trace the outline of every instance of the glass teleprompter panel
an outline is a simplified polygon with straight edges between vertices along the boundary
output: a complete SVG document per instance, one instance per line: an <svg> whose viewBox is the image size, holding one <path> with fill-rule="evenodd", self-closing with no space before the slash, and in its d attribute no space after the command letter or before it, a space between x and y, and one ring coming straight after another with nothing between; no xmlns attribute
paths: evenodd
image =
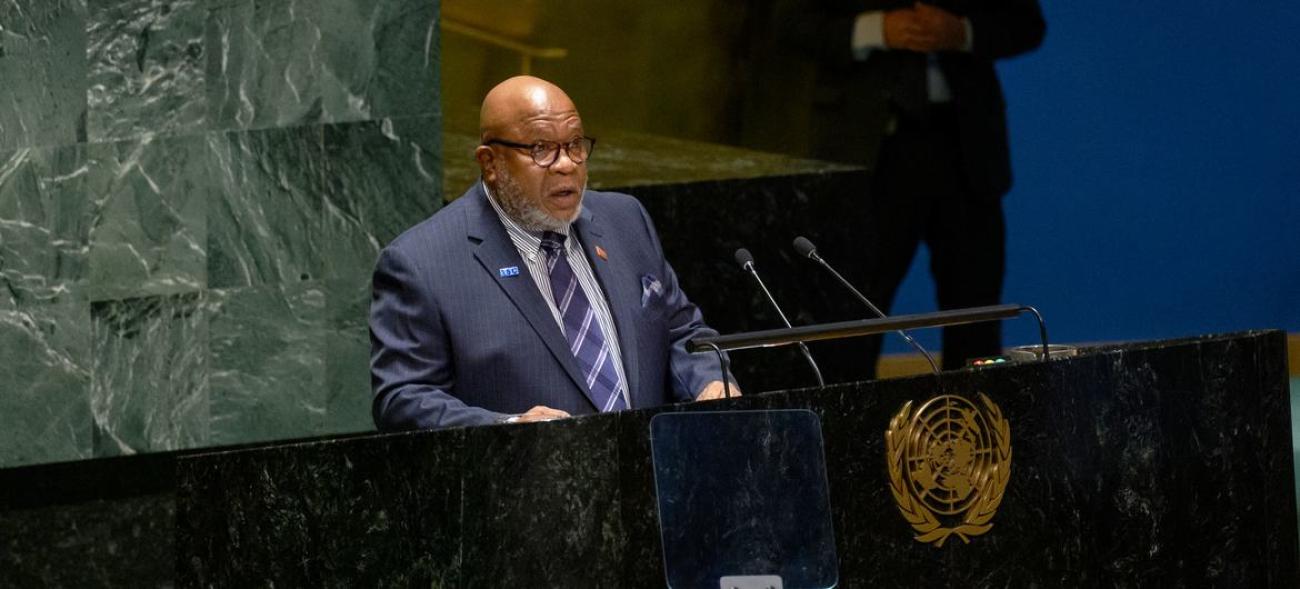
<svg viewBox="0 0 1300 589"><path fill-rule="evenodd" d="M668 586L674 589L825 589L837 585L838 571L819 418L807 410L700 412L663 413L654 417L650 427L661 533Z"/></svg>

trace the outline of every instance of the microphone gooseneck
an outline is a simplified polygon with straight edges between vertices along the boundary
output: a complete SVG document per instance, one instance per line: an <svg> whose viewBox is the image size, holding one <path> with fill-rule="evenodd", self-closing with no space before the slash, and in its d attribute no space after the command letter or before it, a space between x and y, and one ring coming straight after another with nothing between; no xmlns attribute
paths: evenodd
<svg viewBox="0 0 1300 589"><path fill-rule="evenodd" d="M792 327L790 322L766 286L757 272L752 254L746 248L740 248L735 253L735 259L742 269L751 275L758 284L761 290L770 304L776 311L783 324L788 328ZM820 370L805 343L796 342L802 354L811 368L820 387L825 387L825 383Z"/></svg>
<svg viewBox="0 0 1300 589"><path fill-rule="evenodd" d="M816 248L811 241L802 236L797 236L793 243L793 247L800 256L808 258L816 262L828 271L843 285L849 290L866 306L880 318L887 318L885 314L817 253ZM895 331L924 356L934 373L938 374L940 370L932 356L904 330Z"/></svg>
<svg viewBox="0 0 1300 589"><path fill-rule="evenodd" d="M717 356L722 374L722 380L725 399L731 399L731 394L730 385L728 376L729 372L729 364L726 357L719 346L715 343L711 343L706 346L713 350Z"/></svg>

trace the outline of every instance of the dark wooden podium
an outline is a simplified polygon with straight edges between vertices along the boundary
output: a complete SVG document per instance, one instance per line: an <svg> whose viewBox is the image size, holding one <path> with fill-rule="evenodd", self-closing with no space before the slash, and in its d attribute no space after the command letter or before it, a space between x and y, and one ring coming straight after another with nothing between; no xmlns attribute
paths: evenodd
<svg viewBox="0 0 1300 589"><path fill-rule="evenodd" d="M1188 586L1293 587L1300 584L1284 333L1251 333L1087 349L1077 357L1045 363L1015 364L907 378L757 394L745 398L535 424L329 439L219 452L147 456L0 471L0 585L73 584L256 586L660 587L664 578L648 432L650 418L659 412L731 409L806 408L818 414L822 424L841 586ZM990 398L1011 430L1011 473L988 531L964 541L953 535L940 547L919 541L891 493L884 432L902 405L946 394Z"/></svg>

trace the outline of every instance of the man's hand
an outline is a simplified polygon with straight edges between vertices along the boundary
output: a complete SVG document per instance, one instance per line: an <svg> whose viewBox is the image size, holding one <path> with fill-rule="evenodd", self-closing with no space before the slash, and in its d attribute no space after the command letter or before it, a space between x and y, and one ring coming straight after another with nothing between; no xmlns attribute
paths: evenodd
<svg viewBox="0 0 1300 589"><path fill-rule="evenodd" d="M899 9L886 12L883 19L884 41L889 48L927 53L941 51L954 51L963 49L966 44L966 28L961 18L943 9L917 1L913 8Z"/></svg>
<svg viewBox="0 0 1300 589"><path fill-rule="evenodd" d="M886 11L883 17L883 33L885 45L891 49L901 49L910 50L915 43L914 39L920 34L920 26L917 20L915 9L910 8L905 8Z"/></svg>
<svg viewBox="0 0 1300 589"><path fill-rule="evenodd" d="M696 401L704 401L724 398L724 385L722 381L712 381L706 385L696 397ZM736 397L741 396L741 389L733 384L730 388L731 397Z"/></svg>
<svg viewBox="0 0 1300 589"><path fill-rule="evenodd" d="M567 418L571 415L564 411L543 406L536 406L521 415L513 422L527 422L548 421L558 419Z"/></svg>

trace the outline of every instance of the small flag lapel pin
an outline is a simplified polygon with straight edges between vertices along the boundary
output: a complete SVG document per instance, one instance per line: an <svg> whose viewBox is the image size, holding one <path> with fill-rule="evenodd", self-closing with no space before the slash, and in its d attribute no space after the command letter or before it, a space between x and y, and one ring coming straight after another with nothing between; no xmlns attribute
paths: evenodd
<svg viewBox="0 0 1300 589"><path fill-rule="evenodd" d="M518 266L512 266L508 267L504 267L499 269L499 276L503 278L507 277L511 277L518 276L520 272Z"/></svg>
<svg viewBox="0 0 1300 589"><path fill-rule="evenodd" d="M601 246L597 245L595 248L595 252L597 256L603 260L608 260L607 252Z"/></svg>

